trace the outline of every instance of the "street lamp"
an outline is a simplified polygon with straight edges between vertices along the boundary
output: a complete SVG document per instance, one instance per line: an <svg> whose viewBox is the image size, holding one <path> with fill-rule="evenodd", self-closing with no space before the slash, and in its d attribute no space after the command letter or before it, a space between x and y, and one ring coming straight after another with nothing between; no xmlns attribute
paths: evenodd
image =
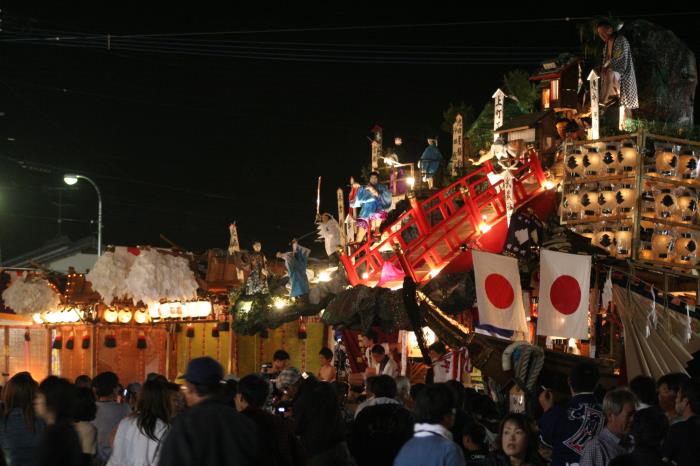
<svg viewBox="0 0 700 466"><path fill-rule="evenodd" d="M75 174L65 174L63 179L66 184L70 186L77 184L80 179L83 179L90 183L95 189L97 193L98 201L98 224L97 247L97 255L100 256L102 251L102 202L101 193L97 185L93 180L86 176Z"/></svg>

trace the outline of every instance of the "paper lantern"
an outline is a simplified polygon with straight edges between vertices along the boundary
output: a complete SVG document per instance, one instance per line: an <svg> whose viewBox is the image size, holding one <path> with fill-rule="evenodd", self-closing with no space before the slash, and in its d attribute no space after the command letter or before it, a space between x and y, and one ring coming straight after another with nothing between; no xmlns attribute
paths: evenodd
<svg viewBox="0 0 700 466"><path fill-rule="evenodd" d="M666 188L661 190L660 193L655 196L656 208L656 212L657 216L667 219L674 213L677 208L677 198L673 193L671 189Z"/></svg>
<svg viewBox="0 0 700 466"><path fill-rule="evenodd" d="M125 324L130 322L132 318L132 312L126 309L123 309L118 312L118 318L119 322Z"/></svg>
<svg viewBox="0 0 700 466"><path fill-rule="evenodd" d="M572 153L568 154L565 160L565 165L567 173L572 176L582 176L584 172L583 158L583 154L580 149L576 148Z"/></svg>
<svg viewBox="0 0 700 466"><path fill-rule="evenodd" d="M612 228L608 226L603 226L595 233L593 239L592 244L593 244L611 253L613 247L615 238L615 234Z"/></svg>
<svg viewBox="0 0 700 466"><path fill-rule="evenodd" d="M581 197L579 193L574 192L570 192L564 196L562 206L564 210L566 218L570 220L574 220L579 218L582 210Z"/></svg>
<svg viewBox="0 0 700 466"><path fill-rule="evenodd" d="M677 239L675 243L675 251L677 262L687 264L694 263L697 255L697 243L692 233L688 231L685 231L680 234L680 238Z"/></svg>
<svg viewBox="0 0 700 466"><path fill-rule="evenodd" d="M605 151L602 155L602 163L605 168L605 173L612 174L616 173L620 165L619 154L616 145L608 145Z"/></svg>
<svg viewBox="0 0 700 466"><path fill-rule="evenodd" d="M664 176L673 177L677 174L678 158L672 146L667 146L656 150L655 156L656 160L655 162L656 170L656 174Z"/></svg>
<svg viewBox="0 0 700 466"><path fill-rule="evenodd" d="M651 242L641 242L639 252L639 260L652 260L655 258L654 253Z"/></svg>
<svg viewBox="0 0 700 466"><path fill-rule="evenodd" d="M652 237L652 247L656 259L662 261L671 261L671 254L673 250L673 237L670 230L664 230L660 229L655 231Z"/></svg>
<svg viewBox="0 0 700 466"><path fill-rule="evenodd" d="M631 184L621 184L618 188L615 194L615 199L618 207L620 211L625 213L630 212L633 208L636 202L636 191Z"/></svg>
<svg viewBox="0 0 700 466"><path fill-rule="evenodd" d="M620 258L626 258L630 257L631 252L632 248L632 227L629 225L621 225L615 233L615 242L614 251L616 256Z"/></svg>
<svg viewBox="0 0 700 466"><path fill-rule="evenodd" d="M117 321L118 317L118 313L115 309L111 308L110 308L105 311L104 310L103 318L106 322L111 323L113 323Z"/></svg>
<svg viewBox="0 0 700 466"><path fill-rule="evenodd" d="M580 197L580 203L583 209L584 216L588 217L592 217L597 216L599 211L599 207L597 202L598 198L598 191L588 191L582 193Z"/></svg>
<svg viewBox="0 0 700 466"><path fill-rule="evenodd" d="M693 190L688 189L683 191L678 197L677 201L681 222L686 223L692 223L697 211L697 204L698 200L697 193Z"/></svg>
<svg viewBox="0 0 700 466"><path fill-rule="evenodd" d="M32 317L34 322L34 323L39 324L39 325L44 323L41 313L34 313Z"/></svg>
<svg viewBox="0 0 700 466"><path fill-rule="evenodd" d="M614 212L617 205L616 197L616 193L612 188L612 186L605 186L598 194L597 201L600 211L604 215L612 215Z"/></svg>
<svg viewBox="0 0 700 466"><path fill-rule="evenodd" d="M584 155L582 160L584 168L584 173L590 176L594 176L598 175L603 168L602 160L601 155L596 148L592 148Z"/></svg>
<svg viewBox="0 0 700 466"><path fill-rule="evenodd" d="M697 178L698 172L698 158L693 150L687 149L682 151L679 157L678 168L678 178L685 180L693 180Z"/></svg>
<svg viewBox="0 0 700 466"><path fill-rule="evenodd" d="M148 320L148 314L145 310L141 309L138 309L134 314L134 321L138 324L145 324Z"/></svg>
<svg viewBox="0 0 700 466"><path fill-rule="evenodd" d="M621 167L623 171L633 171L638 164L638 151L634 144L630 143L624 143L622 147L618 153L618 160Z"/></svg>

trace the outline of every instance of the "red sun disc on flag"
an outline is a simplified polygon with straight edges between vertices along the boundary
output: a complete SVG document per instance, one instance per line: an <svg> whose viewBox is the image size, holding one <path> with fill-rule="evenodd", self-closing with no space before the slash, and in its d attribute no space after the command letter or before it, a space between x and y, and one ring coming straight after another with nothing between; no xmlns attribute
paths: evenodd
<svg viewBox="0 0 700 466"><path fill-rule="evenodd" d="M496 307L502 309L507 309L513 304L514 298L514 291L508 280L502 275L493 273L487 276L485 280L485 291L490 302Z"/></svg>
<svg viewBox="0 0 700 466"><path fill-rule="evenodd" d="M567 275L562 275L555 279L550 288L550 300L554 308L559 312L566 315L573 314L578 309L581 302L581 290L578 282L574 277Z"/></svg>

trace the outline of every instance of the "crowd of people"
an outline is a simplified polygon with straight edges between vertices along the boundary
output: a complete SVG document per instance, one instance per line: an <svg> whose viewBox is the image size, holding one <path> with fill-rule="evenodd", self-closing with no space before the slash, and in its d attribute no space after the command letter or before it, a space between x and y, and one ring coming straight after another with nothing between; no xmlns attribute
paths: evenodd
<svg viewBox="0 0 700 466"><path fill-rule="evenodd" d="M74 383L52 375L38 384L27 371L13 375L3 389L0 429L0 462L14 466L77 465L139 466L220 465L446 466L565 465L595 466L675 464L681 466L697 464L700 453L700 381L681 374L669 374L656 381L648 377L636 377L628 386L600 392L596 365L581 363L569 373L570 398L557 404L558 396L545 389L539 396L542 414L536 419L524 413L500 413L490 397L454 381L410 385L408 378L384 372L387 365L382 345L374 343L368 355L377 367L369 373L363 391L337 380L327 368L331 355L322 349L319 356L325 363L318 377L289 366L289 353L276 351L273 363L261 373L248 375L238 380L225 380L221 364L208 356L191 360L179 386L158 374L149 374L145 381L122 387L113 372L78 377Z"/></svg>

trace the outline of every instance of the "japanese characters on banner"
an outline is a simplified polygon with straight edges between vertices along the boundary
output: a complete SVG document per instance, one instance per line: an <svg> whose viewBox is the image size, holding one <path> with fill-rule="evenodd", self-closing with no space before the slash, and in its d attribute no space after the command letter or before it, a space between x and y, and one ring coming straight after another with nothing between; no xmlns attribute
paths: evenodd
<svg viewBox="0 0 700 466"><path fill-rule="evenodd" d="M465 373L471 372L471 366L467 347L462 347L446 354L432 363L434 378L434 383L443 383L452 380L462 382Z"/></svg>
<svg viewBox="0 0 700 466"><path fill-rule="evenodd" d="M569 254L545 250L541 250L540 257L540 291L539 298L537 334L565 338L588 339L588 321L589 299L591 264L591 257L586 255Z"/></svg>
<svg viewBox="0 0 700 466"><path fill-rule="evenodd" d="M477 302L479 314L479 322L483 325L489 325L503 329L527 332L528 330L523 302L517 259L496 254L472 250L476 285Z"/></svg>

